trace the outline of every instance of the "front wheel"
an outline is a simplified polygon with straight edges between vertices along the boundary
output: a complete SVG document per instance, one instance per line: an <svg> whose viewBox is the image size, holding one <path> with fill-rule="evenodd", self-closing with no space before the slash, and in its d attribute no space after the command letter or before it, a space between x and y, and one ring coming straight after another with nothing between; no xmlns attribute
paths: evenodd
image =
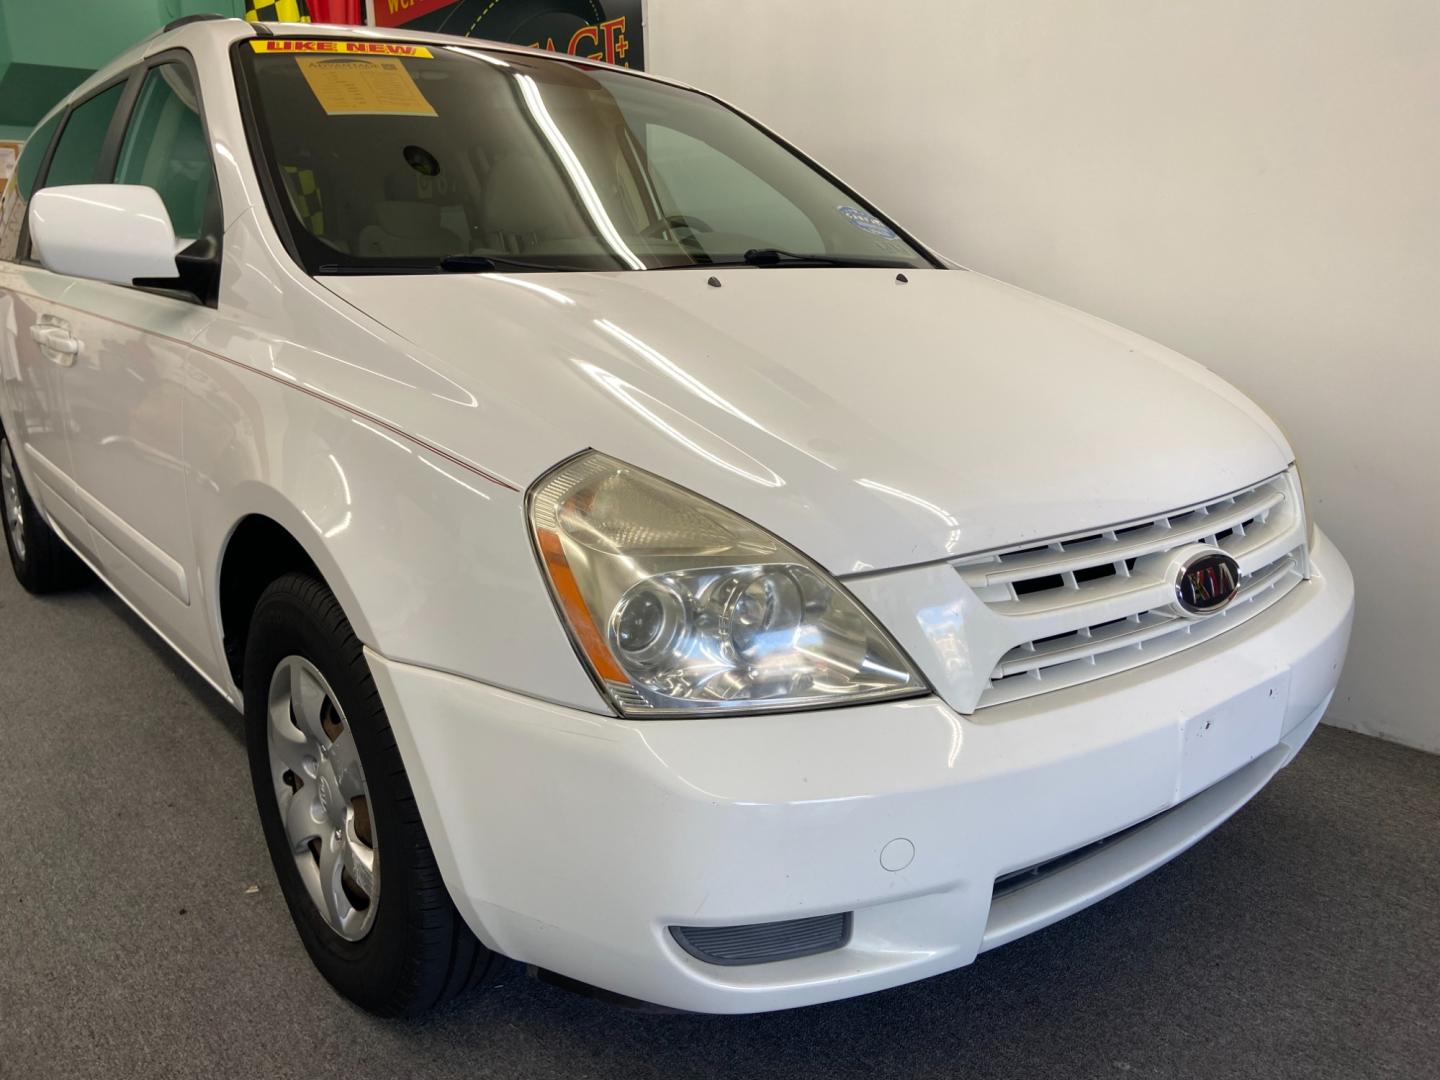
<svg viewBox="0 0 1440 1080"><path fill-rule="evenodd" d="M321 973L346 997L370 1011L387 1016L418 1014L478 983L493 981L508 969L508 962L479 943L458 914L442 882L395 740L360 645L332 593L315 578L291 573L269 586L258 603L249 631L244 673L247 741L257 805L279 884L304 945Z"/></svg>

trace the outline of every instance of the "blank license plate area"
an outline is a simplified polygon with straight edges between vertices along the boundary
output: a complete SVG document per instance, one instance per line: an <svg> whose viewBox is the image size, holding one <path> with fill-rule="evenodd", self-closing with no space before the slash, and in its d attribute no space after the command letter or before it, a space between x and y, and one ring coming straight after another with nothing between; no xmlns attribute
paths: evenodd
<svg viewBox="0 0 1440 1080"><path fill-rule="evenodd" d="M1176 798L1182 800L1211 785L1258 757L1276 745L1280 737L1289 697L1290 673L1287 669L1212 709L1188 718L1183 725L1183 749Z"/></svg>

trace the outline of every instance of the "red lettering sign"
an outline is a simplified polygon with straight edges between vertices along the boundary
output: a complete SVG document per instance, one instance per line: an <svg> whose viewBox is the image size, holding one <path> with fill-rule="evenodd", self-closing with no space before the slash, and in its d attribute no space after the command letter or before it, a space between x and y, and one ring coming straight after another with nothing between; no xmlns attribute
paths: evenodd
<svg viewBox="0 0 1440 1080"><path fill-rule="evenodd" d="M453 4L456 0L375 0L374 7L375 24L384 27L394 27L402 25L428 13Z"/></svg>

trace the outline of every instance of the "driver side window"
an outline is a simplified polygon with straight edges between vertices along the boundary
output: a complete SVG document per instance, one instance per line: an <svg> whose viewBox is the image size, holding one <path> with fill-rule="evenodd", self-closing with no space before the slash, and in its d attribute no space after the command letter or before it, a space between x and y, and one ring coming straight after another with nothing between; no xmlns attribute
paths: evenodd
<svg viewBox="0 0 1440 1080"><path fill-rule="evenodd" d="M101 159L108 132L124 89L122 80L71 109L43 181L43 187L48 187L101 183L108 179L101 172Z"/></svg>
<svg viewBox="0 0 1440 1080"><path fill-rule="evenodd" d="M177 238L187 242L219 229L219 211L215 173L201 113L198 95L189 71L180 63L166 63L152 69L146 76L121 147L114 182L147 186L157 190L170 216Z"/></svg>

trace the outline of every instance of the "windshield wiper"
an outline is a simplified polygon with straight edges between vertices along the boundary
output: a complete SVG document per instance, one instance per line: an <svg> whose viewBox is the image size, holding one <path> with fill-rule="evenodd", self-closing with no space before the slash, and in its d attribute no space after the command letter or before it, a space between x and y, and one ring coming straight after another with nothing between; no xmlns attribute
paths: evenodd
<svg viewBox="0 0 1440 1080"><path fill-rule="evenodd" d="M528 269L542 272L549 271L564 271L583 272L590 268L580 267L564 264L550 264L540 263L498 255L482 255L458 254L444 257L439 262L440 268L446 272L469 273L484 273L510 268Z"/></svg>
<svg viewBox="0 0 1440 1080"><path fill-rule="evenodd" d="M387 263L373 262L349 264L323 264L316 269L318 274L357 275L421 274L439 271L453 273L485 273L514 268L539 271L583 271L589 268L560 264L545 264L499 256L457 254L443 257L436 262L408 263Z"/></svg>
<svg viewBox="0 0 1440 1080"><path fill-rule="evenodd" d="M325 264L317 268L318 274L352 275L420 274L441 271L449 273L491 273L514 269L541 272L584 272L594 268L562 264L539 263L500 255L456 254L443 257L434 263L385 263ZM663 270L749 266L764 267L781 265L905 269L914 267L913 261L904 259L873 259L792 252L777 248L749 249L740 259L713 259L650 268Z"/></svg>
<svg viewBox="0 0 1440 1080"><path fill-rule="evenodd" d="M386 275L432 273L437 269L433 264L404 264L369 263L365 264L323 264L317 267L316 274L321 275Z"/></svg>
<svg viewBox="0 0 1440 1080"><path fill-rule="evenodd" d="M913 262L906 259L871 259L860 257L831 256L823 254L798 253L776 248L748 249L743 256L743 262L749 265L761 266L776 265L783 263L805 263L849 267L898 268L913 268Z"/></svg>
<svg viewBox="0 0 1440 1080"><path fill-rule="evenodd" d="M692 263L663 267L658 269L709 268L743 265L761 267L784 265L903 269L914 268L913 261L905 259L873 259L793 252L776 248L748 249L740 259L709 259Z"/></svg>

